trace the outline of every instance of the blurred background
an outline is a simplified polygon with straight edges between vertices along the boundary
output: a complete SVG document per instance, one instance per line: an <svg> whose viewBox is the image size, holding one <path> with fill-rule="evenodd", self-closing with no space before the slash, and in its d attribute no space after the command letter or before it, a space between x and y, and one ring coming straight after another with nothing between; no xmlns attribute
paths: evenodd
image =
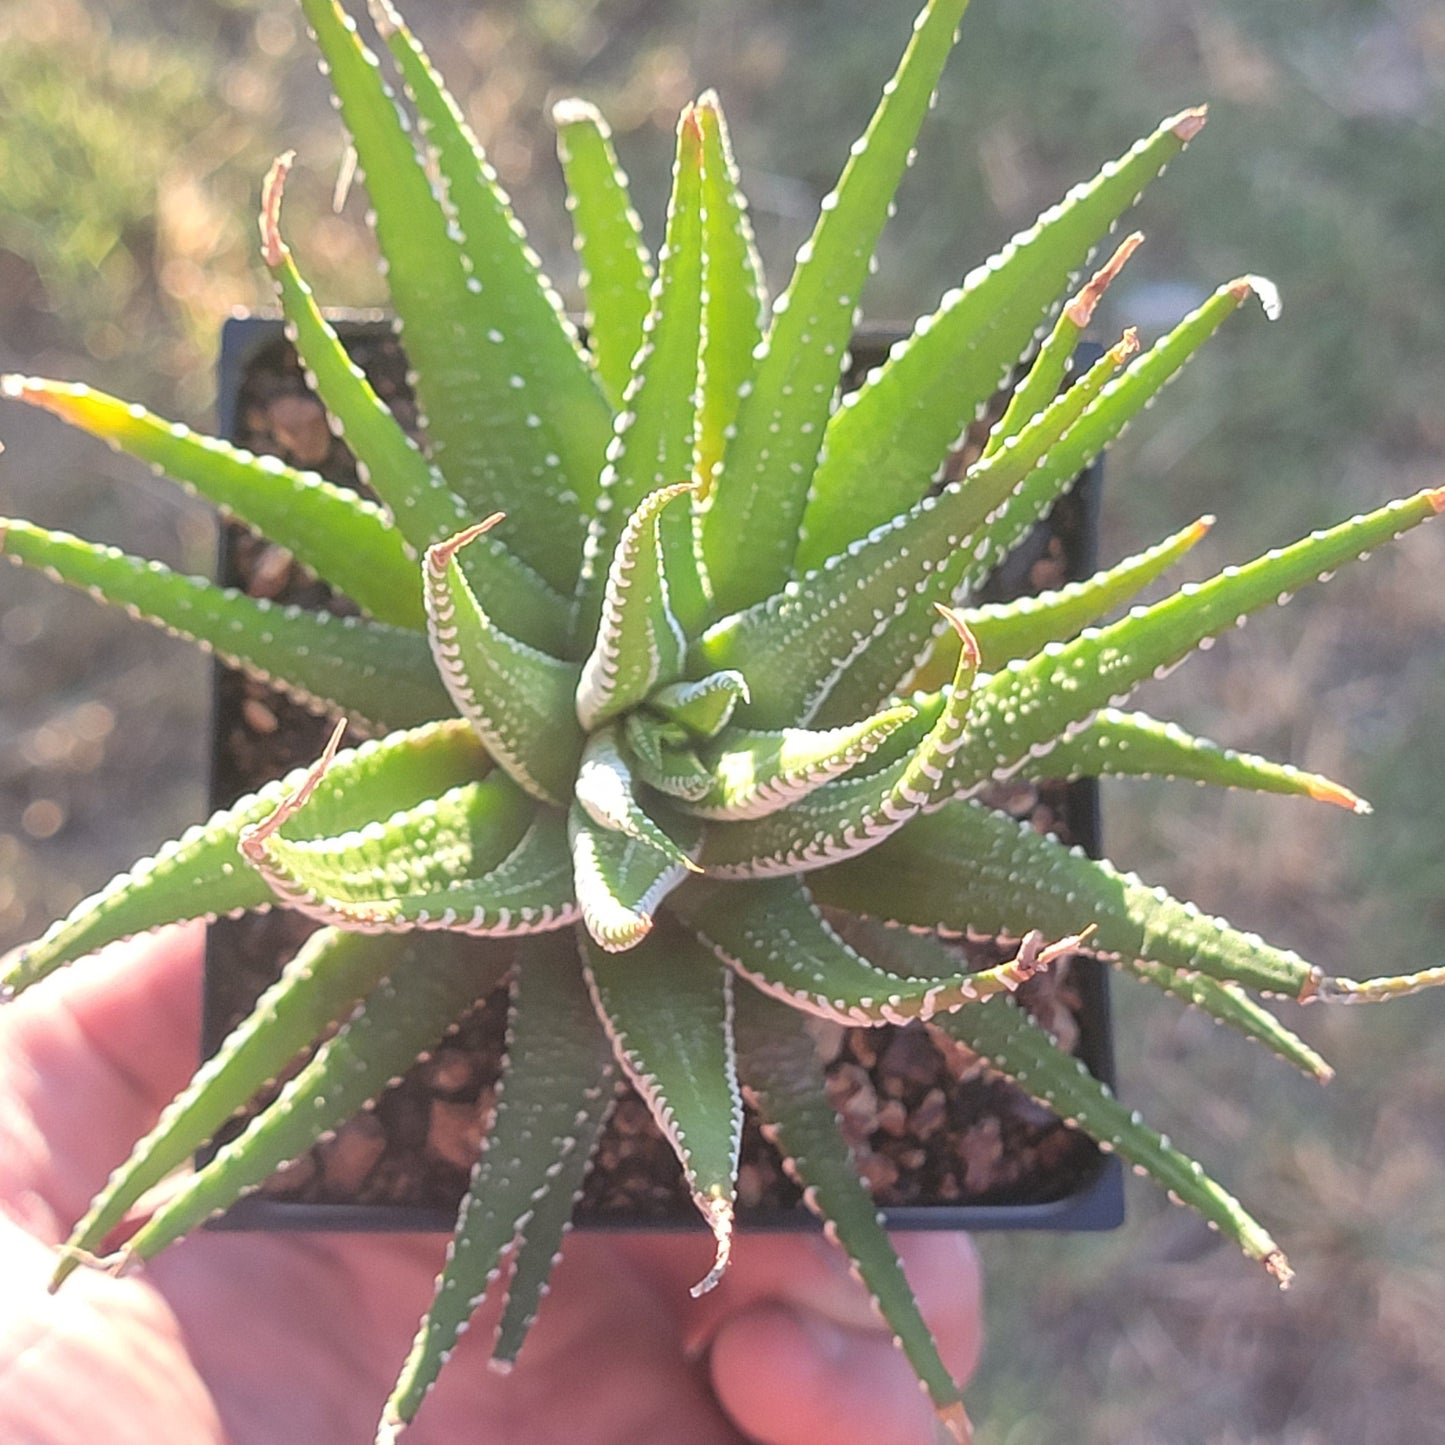
<svg viewBox="0 0 1445 1445"><path fill-rule="evenodd" d="M1433 0L1317 0L1307 8L1247 0L977 0L890 232L866 307L870 320L909 320L1070 186L1183 105L1208 101L1211 124L1135 213L1148 238L1098 318L1101 340L1136 321L1149 341L1221 281L1246 270L1272 276L1285 297L1282 321L1243 312L1110 455L1104 557L1110 562L1207 511L1221 520L1190 566L1196 576L1445 476L1445 9ZM1129 1225L1110 1237L987 1237L989 1347L970 1400L984 1445L1149 1442L1425 1445L1445 1435L1445 1000L1290 1017L1340 1070L1328 1091L1121 980L1116 992L1123 1091L1251 1204L1290 1252L1299 1277L1287 1295L1142 1182L1131 1189ZM343 143L292 0L4 0L0 24L0 367L88 381L206 426L218 325L231 309L269 304L253 220L261 175L278 150L300 153L287 198L287 234L324 302L355 307L385 303L359 193L332 209ZM1204 735L1332 774L1374 801L1374 816L1150 783L1106 789L1106 845L1114 859L1335 971L1363 975L1440 963L1445 777L1430 720L1445 720L1445 526L1434 526L1226 640L1139 700ZM605 109L655 241L678 107L708 84L720 90L776 287L906 39L914 0L410 0L406 11L461 99L564 294L575 275L547 116L552 102L576 91ZM185 647L8 568L0 576L0 950L23 939L203 812L207 670ZM45 418L8 405L0 415L0 508L203 572L214 548L208 510Z"/></svg>

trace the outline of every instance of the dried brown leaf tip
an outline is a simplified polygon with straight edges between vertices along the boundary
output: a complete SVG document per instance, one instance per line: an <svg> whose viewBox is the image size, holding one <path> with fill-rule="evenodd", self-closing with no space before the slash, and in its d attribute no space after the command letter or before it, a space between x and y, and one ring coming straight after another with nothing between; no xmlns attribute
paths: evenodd
<svg viewBox="0 0 1445 1445"><path fill-rule="evenodd" d="M240 835L240 847L243 854L253 863L260 864L266 860L266 842L291 818L303 808L331 766L347 727L347 721L343 718L337 722L321 755L311 767L299 788L280 802L273 812L262 821L244 828Z"/></svg>
<svg viewBox="0 0 1445 1445"><path fill-rule="evenodd" d="M1194 139L1206 124L1208 107L1203 105L1184 110L1165 123L1167 128L1186 144Z"/></svg>
<svg viewBox="0 0 1445 1445"><path fill-rule="evenodd" d="M286 181L295 158L295 151L287 151L275 159L263 183L262 202L259 223L263 260L269 269L281 266L286 250L279 228L280 209Z"/></svg>
<svg viewBox="0 0 1445 1445"><path fill-rule="evenodd" d="M1088 326L1102 296L1144 239L1143 233L1136 231L1125 238L1105 264L1066 306L1065 313L1073 324L1082 329Z"/></svg>

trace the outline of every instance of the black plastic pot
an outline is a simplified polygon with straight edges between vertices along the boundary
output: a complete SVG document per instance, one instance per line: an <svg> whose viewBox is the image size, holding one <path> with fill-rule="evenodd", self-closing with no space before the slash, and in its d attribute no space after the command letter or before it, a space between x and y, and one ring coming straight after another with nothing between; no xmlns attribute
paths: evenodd
<svg viewBox="0 0 1445 1445"><path fill-rule="evenodd" d="M1067 1172L1060 1178L1034 1178L1024 1190L994 1192L983 1202L883 1204L889 1226L908 1229L986 1230L1007 1229L1102 1230L1117 1227L1124 1217L1120 1163L1071 1134ZM221 808L268 779L315 757L330 725L219 666L216 673L211 801ZM348 479L344 451L316 429L316 412L301 394L298 364L277 320L237 317L224 329L220 362L219 435L252 445L249 409L267 405L268 390L281 386L304 434L289 438L299 460L342 482ZM208 939L204 1047L209 1055L310 929L303 921L281 912L213 925ZM1081 579L1094 569L1101 474L1097 465L1082 476L1043 526L991 578L985 595L1000 600L1037 590L1037 568L1046 560L1052 583ZM403 1203L290 1200L259 1193L241 1201L216 1223L222 1227L346 1230L450 1230L456 1213L450 1199ZM1107 971L1093 960L1075 959L1069 980L1077 999L1078 1054L1096 1076L1114 1082ZM698 1228L699 1220L684 1192L673 1189L674 1198L627 1216L585 1201L576 1218L583 1227ZM1050 805L1061 831L1092 854L1099 853L1098 788L1092 780L1058 787ZM346 344L390 353L389 377L404 376L404 366L387 320L357 316L340 325ZM220 580L233 585L258 572L257 540L230 528L221 545ZM813 1216L800 1206L739 1209L741 1228L816 1228ZM263 555L258 570L273 577L281 599L328 606L326 589L278 569ZM877 330L855 337L853 384L883 360L897 333ZM391 381L388 399L404 421L410 399L403 382ZM455 1181L458 1197L466 1179L463 1171ZM431 1193L451 1187L445 1179Z"/></svg>

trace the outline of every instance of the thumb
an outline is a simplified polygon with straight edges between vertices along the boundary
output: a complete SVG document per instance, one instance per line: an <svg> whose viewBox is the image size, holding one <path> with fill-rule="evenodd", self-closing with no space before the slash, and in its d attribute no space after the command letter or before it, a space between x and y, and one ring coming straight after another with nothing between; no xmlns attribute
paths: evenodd
<svg viewBox="0 0 1445 1445"><path fill-rule="evenodd" d="M38 984L0 1010L0 1180L0 1198L11 1215L42 1239L57 1241L197 1066L204 929L197 923L111 947Z"/></svg>

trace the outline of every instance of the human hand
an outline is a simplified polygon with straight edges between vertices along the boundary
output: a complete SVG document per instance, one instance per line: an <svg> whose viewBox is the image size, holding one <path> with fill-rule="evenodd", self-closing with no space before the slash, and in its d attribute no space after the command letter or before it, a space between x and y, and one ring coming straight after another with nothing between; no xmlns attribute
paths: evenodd
<svg viewBox="0 0 1445 1445"><path fill-rule="evenodd" d="M188 927L111 950L37 986L0 1012L0 1438L10 1445L211 1445L366 1445L428 1299L446 1244L444 1236L198 1233L131 1276L79 1270L55 1296L46 1292L57 1243L194 1068L198 1050L201 930ZM699 1302L687 1294L712 1248L704 1236L572 1234L554 1277L554 1288L512 1373L486 1368L492 1321L485 1306L405 1438L409 1445L478 1440L494 1445L710 1445L754 1440L769 1445L920 1445L934 1438L933 1413L906 1363L836 1251L814 1236L742 1236L723 1284ZM899 1251L949 1366L960 1379L972 1373L980 1341L980 1280L966 1237L928 1233L903 1240Z"/></svg>

